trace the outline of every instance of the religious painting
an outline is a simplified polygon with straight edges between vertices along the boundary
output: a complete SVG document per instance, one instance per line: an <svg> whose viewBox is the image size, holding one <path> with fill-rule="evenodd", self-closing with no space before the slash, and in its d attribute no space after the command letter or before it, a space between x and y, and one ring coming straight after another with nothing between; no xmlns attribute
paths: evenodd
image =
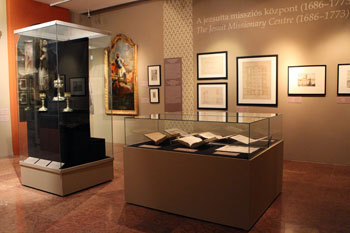
<svg viewBox="0 0 350 233"><path fill-rule="evenodd" d="M306 66L288 66L288 95L293 96L305 96L309 95L316 96L324 96L326 93L326 65L310 65Z"/></svg>
<svg viewBox="0 0 350 233"><path fill-rule="evenodd" d="M255 56L237 57L237 105L246 105L269 106L277 106L277 89L278 71L277 73L278 65L278 55L263 55L261 56Z"/></svg>
<svg viewBox="0 0 350 233"><path fill-rule="evenodd" d="M119 34L113 39L111 47L105 50L105 106L107 114L128 115L138 115L138 101L137 78L137 45L129 38L122 34Z"/></svg>

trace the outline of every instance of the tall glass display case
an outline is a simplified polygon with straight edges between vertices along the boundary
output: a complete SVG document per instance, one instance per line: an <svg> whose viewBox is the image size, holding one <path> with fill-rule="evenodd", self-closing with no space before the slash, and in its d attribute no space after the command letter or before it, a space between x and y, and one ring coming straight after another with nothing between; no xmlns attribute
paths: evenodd
<svg viewBox="0 0 350 233"><path fill-rule="evenodd" d="M161 150L178 151L184 151L207 155L226 156L246 159L250 159L256 155L260 151L269 147L282 139L282 115L278 114L262 113L244 113L216 112L200 111L195 114L168 113L166 114L155 114L148 116L137 116L125 118L125 141L127 146L138 147Z"/></svg>
<svg viewBox="0 0 350 233"><path fill-rule="evenodd" d="M45 167L63 169L104 159L113 156L112 135L112 117L105 115L104 106L104 71L103 67L104 59L104 48L108 47L111 40L109 32L61 21L52 21L20 29L15 31L15 39L17 60L18 102L18 118L20 153L28 163L39 164Z"/></svg>

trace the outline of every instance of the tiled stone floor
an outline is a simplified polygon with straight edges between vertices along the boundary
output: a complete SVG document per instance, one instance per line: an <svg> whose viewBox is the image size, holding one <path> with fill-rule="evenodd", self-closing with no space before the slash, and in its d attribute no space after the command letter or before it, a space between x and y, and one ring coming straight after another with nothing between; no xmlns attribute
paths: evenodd
<svg viewBox="0 0 350 233"><path fill-rule="evenodd" d="M116 155L115 166L115 176L113 181L71 195L64 198L20 185L19 157L0 158L0 233L27 232L65 232L104 232L157 233L193 233L246 232L242 230L166 213L125 203L124 199L123 180L122 152L120 148ZM282 193L253 227L250 232L258 232L271 233L275 232L296 233L309 233L328 232L340 233L350 232L350 167L300 162L284 161L283 189Z"/></svg>

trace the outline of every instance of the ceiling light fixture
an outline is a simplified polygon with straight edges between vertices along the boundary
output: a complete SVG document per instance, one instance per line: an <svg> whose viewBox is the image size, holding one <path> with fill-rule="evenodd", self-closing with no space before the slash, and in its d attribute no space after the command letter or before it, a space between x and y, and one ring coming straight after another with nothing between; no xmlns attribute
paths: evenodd
<svg viewBox="0 0 350 233"><path fill-rule="evenodd" d="M50 4L51 7L54 6L68 2L73 1L71 0L64 0L60 1Z"/></svg>

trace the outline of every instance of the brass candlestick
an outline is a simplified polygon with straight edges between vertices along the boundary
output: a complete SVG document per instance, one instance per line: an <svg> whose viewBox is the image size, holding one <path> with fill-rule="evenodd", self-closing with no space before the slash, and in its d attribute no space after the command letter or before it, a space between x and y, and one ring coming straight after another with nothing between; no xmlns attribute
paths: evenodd
<svg viewBox="0 0 350 233"><path fill-rule="evenodd" d="M39 94L41 101L41 107L37 110L41 112L46 112L48 110L45 106L45 101L46 95L45 93L41 93Z"/></svg>
<svg viewBox="0 0 350 233"><path fill-rule="evenodd" d="M70 92L66 92L65 91L64 96L66 100L66 104L67 104L66 108L63 109L63 112L72 112L73 110L74 109L70 108L70 102L71 94Z"/></svg>
<svg viewBox="0 0 350 233"><path fill-rule="evenodd" d="M56 95L53 99L53 101L64 101L65 99L65 98L61 96L61 88L63 88L64 84L62 80L61 80L59 76L58 77L55 81L54 79L54 87L57 88L57 97Z"/></svg>

